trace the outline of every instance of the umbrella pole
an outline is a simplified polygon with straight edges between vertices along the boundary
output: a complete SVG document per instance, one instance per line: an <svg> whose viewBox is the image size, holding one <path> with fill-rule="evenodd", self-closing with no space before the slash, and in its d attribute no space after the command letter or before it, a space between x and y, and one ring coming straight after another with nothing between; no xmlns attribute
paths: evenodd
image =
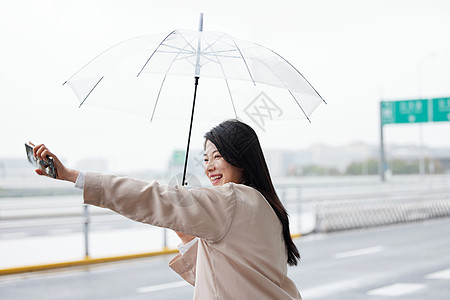
<svg viewBox="0 0 450 300"><path fill-rule="evenodd" d="M188 161L189 151L190 143L192 128L193 120L195 105L197 90L199 78L197 75L195 78L195 85L193 102L192 107L191 115L189 132L188 136L187 147L185 157L183 174L182 181L182 186L183 186L187 185L186 178L187 165Z"/></svg>

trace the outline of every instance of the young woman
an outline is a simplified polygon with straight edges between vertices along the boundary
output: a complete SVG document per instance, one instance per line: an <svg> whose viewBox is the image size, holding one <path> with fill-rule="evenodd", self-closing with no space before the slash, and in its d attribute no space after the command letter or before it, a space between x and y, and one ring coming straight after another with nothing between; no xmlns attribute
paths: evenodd
<svg viewBox="0 0 450 300"><path fill-rule="evenodd" d="M34 148L35 155L41 159L53 157L58 179L71 181L84 190L84 203L108 208L136 221L172 229L178 233L184 245L180 249L180 253L168 265L195 287L194 299L208 300L213 299L301 299L297 287L287 276L287 265L297 265L299 253L290 236L288 216L274 189L257 135L251 127L237 120L229 120L220 124L205 134L204 154L205 172L214 187L188 189L179 186L171 187L153 182L149 183L129 178L124 178L94 173L85 173L65 167L56 156L43 145L39 145ZM44 175L41 170L36 170L37 174Z"/></svg>

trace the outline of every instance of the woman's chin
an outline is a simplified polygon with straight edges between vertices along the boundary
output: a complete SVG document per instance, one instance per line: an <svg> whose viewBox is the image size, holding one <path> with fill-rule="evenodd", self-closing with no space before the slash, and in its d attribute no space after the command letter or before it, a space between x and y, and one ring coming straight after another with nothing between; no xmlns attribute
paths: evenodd
<svg viewBox="0 0 450 300"><path fill-rule="evenodd" d="M222 186L224 184L222 178L221 178L217 180L215 180L211 182L212 186L216 187L218 186Z"/></svg>

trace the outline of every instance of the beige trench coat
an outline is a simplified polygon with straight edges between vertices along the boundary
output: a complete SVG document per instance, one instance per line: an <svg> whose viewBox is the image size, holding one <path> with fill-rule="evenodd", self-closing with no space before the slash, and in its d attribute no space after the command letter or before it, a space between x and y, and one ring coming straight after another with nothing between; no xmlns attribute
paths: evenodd
<svg viewBox="0 0 450 300"><path fill-rule="evenodd" d="M173 187L131 179L93 173L86 173L84 189L84 203L108 208L136 221L171 229L199 237L199 241L183 255L178 255L170 262L170 266L187 281L195 286L194 299L208 300L217 299L223 300L252 299L260 300L267 299L281 300L286 299L302 299L295 285L287 276L287 257L282 234L282 226L273 210L262 195L255 189L239 184L229 183L220 187L189 189L182 187Z"/></svg>

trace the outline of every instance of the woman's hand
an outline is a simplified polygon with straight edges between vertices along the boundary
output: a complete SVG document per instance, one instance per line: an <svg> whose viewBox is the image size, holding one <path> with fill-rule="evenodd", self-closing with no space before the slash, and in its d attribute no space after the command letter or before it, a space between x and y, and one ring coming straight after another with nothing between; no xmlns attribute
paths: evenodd
<svg viewBox="0 0 450 300"><path fill-rule="evenodd" d="M191 240L195 238L194 236L186 234L176 231L175 232L179 237L181 240L183 244L184 245L191 241Z"/></svg>
<svg viewBox="0 0 450 300"><path fill-rule="evenodd" d="M62 180L73 182L75 183L79 173L79 171L70 169L63 165L56 155L53 154L44 144L40 144L36 146L34 144L30 143L33 147L33 152L34 156L41 160L45 160L52 157L56 173L56 178ZM35 171L38 175L42 175L49 176L40 169L36 169Z"/></svg>

